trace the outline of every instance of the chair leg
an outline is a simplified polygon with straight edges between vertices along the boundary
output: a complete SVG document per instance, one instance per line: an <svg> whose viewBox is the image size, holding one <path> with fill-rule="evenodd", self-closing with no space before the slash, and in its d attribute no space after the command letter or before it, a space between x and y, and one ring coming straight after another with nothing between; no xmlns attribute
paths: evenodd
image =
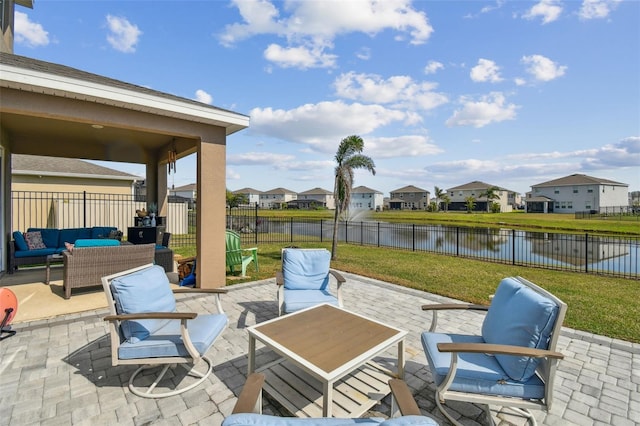
<svg viewBox="0 0 640 426"><path fill-rule="evenodd" d="M141 371L157 367L158 365L147 364L140 367L133 373L129 380L129 388L132 393L143 398L161 398L180 394L194 388L203 382L212 372L212 363L210 359L204 356L201 359L208 365L205 373L195 370L193 365L189 370L185 364L178 364L188 369L188 374L199 378L198 380L185 387L175 389L171 391L158 393L152 393L172 365L168 364L163 366L161 371L150 386L146 388L138 387L134 385L134 381Z"/></svg>

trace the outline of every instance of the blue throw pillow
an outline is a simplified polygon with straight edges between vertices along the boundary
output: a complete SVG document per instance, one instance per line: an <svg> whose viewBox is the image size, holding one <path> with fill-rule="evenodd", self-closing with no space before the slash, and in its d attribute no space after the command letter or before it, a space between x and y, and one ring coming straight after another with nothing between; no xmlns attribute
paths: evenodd
<svg viewBox="0 0 640 426"><path fill-rule="evenodd" d="M493 298L482 326L482 337L486 343L495 344L512 345L531 348L547 349L559 309L554 302L533 290L514 278L505 278L500 283ZM532 377L541 359L537 358L502 355L495 355L496 359L505 372L514 380L524 382Z"/></svg>
<svg viewBox="0 0 640 426"><path fill-rule="evenodd" d="M19 231L13 231L13 236L15 243L16 250L24 251L29 250L29 249L23 234Z"/></svg>

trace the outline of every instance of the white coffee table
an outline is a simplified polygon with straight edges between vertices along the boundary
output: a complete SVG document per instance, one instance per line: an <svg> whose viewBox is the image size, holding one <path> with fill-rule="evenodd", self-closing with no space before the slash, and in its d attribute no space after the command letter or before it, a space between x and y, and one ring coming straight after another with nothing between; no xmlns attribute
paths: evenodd
<svg viewBox="0 0 640 426"><path fill-rule="evenodd" d="M324 304L278 318L248 328L249 338L248 368L249 374L255 371L263 372L267 378L263 389L297 417L360 417L389 393L388 380L392 377L404 378L404 340L407 332L328 304ZM260 341L267 347L278 353L282 358L256 369L256 341ZM394 345L397 345L396 373L390 371L372 359Z"/></svg>

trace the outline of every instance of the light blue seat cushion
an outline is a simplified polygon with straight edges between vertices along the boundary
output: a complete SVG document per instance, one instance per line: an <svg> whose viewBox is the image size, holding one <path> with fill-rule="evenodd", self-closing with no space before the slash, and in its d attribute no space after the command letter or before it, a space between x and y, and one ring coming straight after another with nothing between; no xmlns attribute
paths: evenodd
<svg viewBox="0 0 640 426"><path fill-rule="evenodd" d="M285 289L283 299L283 311L286 313L290 313L313 306L324 303L328 303L339 307L338 299L326 290L291 290L289 291Z"/></svg>
<svg viewBox="0 0 640 426"><path fill-rule="evenodd" d="M527 399L544 399L544 384L536 374L524 382L511 379L506 373L495 357L486 354L466 353L459 353L457 369L455 378L449 389L455 391L483 394L510 396ZM438 351L437 343L485 343L481 336L436 333L424 332L421 336L421 340L434 381L439 386L444 379L450 368L451 354Z"/></svg>
<svg viewBox="0 0 640 426"><path fill-rule="evenodd" d="M326 289L329 283L330 253L327 249L284 249L282 254L284 286L285 290L322 290Z"/></svg>
<svg viewBox="0 0 640 426"><path fill-rule="evenodd" d="M118 355L120 359L154 358L161 357L190 356L183 343L181 335L179 320L169 320L161 328L156 330L147 338L136 343L125 342L120 345ZM198 315L194 320L188 320L187 325L191 341L200 355L204 355L214 343L216 338L223 332L227 324L227 317L223 314Z"/></svg>
<svg viewBox="0 0 640 426"><path fill-rule="evenodd" d="M121 245L119 240L113 239L78 239L75 243L74 250L78 248L94 247L113 246L117 246Z"/></svg>
<svg viewBox="0 0 640 426"><path fill-rule="evenodd" d="M559 308L553 301L536 292L514 278L505 278L500 283L493 298L489 309L482 325L482 335L485 342L492 344L500 344L542 349L547 349L549 344L550 336L555 324ZM521 381L526 381L535 374L535 370L541 359L523 356L496 355L496 359L511 379Z"/></svg>
<svg viewBox="0 0 640 426"><path fill-rule="evenodd" d="M160 266L155 265L145 269L113 279L110 284L111 290L118 314L153 312L175 312L176 307L175 298L170 288L169 282L164 269ZM166 325L171 320L148 319L150 320L129 320L121 322L121 331L126 341L134 344L145 339Z"/></svg>
<svg viewBox="0 0 640 426"><path fill-rule="evenodd" d="M239 414L232 414L223 421L222 426L344 426L349 425L372 426L433 426L439 424L430 418L425 416L407 416L395 418L387 420L376 418L343 419L337 418L303 418L281 417L248 413L243 413Z"/></svg>

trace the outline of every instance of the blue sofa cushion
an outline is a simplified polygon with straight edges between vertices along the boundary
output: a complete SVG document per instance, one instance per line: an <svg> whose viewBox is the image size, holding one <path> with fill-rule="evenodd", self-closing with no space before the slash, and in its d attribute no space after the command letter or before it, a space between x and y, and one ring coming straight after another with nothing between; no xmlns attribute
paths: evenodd
<svg viewBox="0 0 640 426"><path fill-rule="evenodd" d="M284 288L288 290L322 290L326 289L329 283L330 253L327 249L284 249L282 255Z"/></svg>
<svg viewBox="0 0 640 426"><path fill-rule="evenodd" d="M18 258L37 257L41 256L45 256L57 253L58 249L54 248L42 248L44 249L39 249L19 251L15 251L15 257Z"/></svg>
<svg viewBox="0 0 640 426"><path fill-rule="evenodd" d="M326 290L297 290L295 291L285 291L283 298L283 311L286 313L290 313L313 306L324 303L328 303L339 307L338 299Z"/></svg>
<svg viewBox="0 0 640 426"><path fill-rule="evenodd" d="M485 342L493 344L500 344L542 349L547 349L558 312L558 306L551 300L543 296L521 283L516 278L505 278L500 283L493 298L489 309L482 325L482 335ZM528 381L534 374L540 359L538 358L503 355L495 355L496 359L511 379L524 382Z"/></svg>
<svg viewBox="0 0 640 426"><path fill-rule="evenodd" d="M405 416L386 420L379 418L359 418L355 419L333 418L304 418L280 417L250 413L240 413L236 414L232 414L223 421L222 426L345 426L349 425L372 426L438 426L437 422L430 418L425 416Z"/></svg>
<svg viewBox="0 0 640 426"><path fill-rule="evenodd" d="M74 245L74 249L86 247L93 247L114 246L119 246L120 244L119 240L109 239L77 239Z"/></svg>
<svg viewBox="0 0 640 426"><path fill-rule="evenodd" d="M14 231L13 234L13 239L14 237L16 251L24 251L29 250L25 238L24 240L24 235L19 231Z"/></svg>
<svg viewBox="0 0 640 426"><path fill-rule="evenodd" d="M65 243L69 243L73 244L76 240L81 239L91 239L91 228L70 228L68 229L61 229L59 233L58 248L65 248Z"/></svg>
<svg viewBox="0 0 640 426"><path fill-rule="evenodd" d="M42 239L44 243L47 248L58 248L59 231L58 229L50 228L28 228L26 232L35 232L39 231L41 233Z"/></svg>
<svg viewBox="0 0 640 426"><path fill-rule="evenodd" d="M109 238L110 234L111 231L115 231L118 229L114 227L100 227L96 226L92 228L91 229L91 234L90 238L95 239L105 238Z"/></svg>
<svg viewBox="0 0 640 426"><path fill-rule="evenodd" d="M177 320L167 320L163 326L153 331L150 337L144 340L133 342L133 338L130 342L125 342L120 345L118 354L120 359L154 358L163 357L190 356L184 345L181 335L181 322ZM223 332L227 324L227 316L223 314L205 314L188 321L187 325L191 341L200 355L204 355L214 343L216 338Z"/></svg>
<svg viewBox="0 0 640 426"><path fill-rule="evenodd" d="M169 282L164 269L160 266L155 265L139 271L113 279L110 286L118 314L153 312L174 312L176 307L175 298L170 288ZM122 321L121 327L125 340L130 343L138 343L166 325L171 320L161 320L152 319L148 320L134 320Z"/></svg>
<svg viewBox="0 0 640 426"><path fill-rule="evenodd" d="M535 374L526 381L512 380L504 370L496 358L487 354L465 353L459 353L456 375L449 389L453 391L509 396L527 399L544 399L545 391L544 382ZM438 386L443 382L450 368L451 354L438 351L437 343L485 343L481 336L434 333L426 332L421 334L421 340L434 381Z"/></svg>

